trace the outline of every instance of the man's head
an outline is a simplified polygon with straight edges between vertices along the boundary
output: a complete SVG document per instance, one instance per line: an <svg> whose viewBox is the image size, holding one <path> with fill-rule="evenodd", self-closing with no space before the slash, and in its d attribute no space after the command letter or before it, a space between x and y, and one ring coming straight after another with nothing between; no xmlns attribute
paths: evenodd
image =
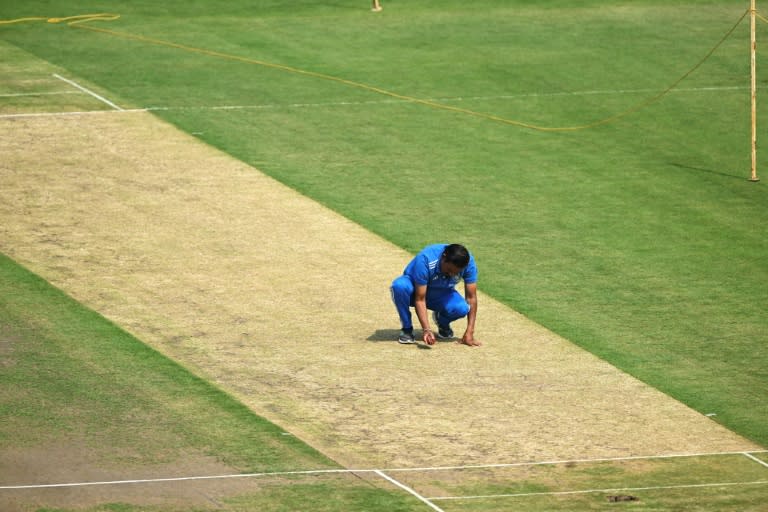
<svg viewBox="0 0 768 512"><path fill-rule="evenodd" d="M441 258L441 272L450 276L454 276L460 273L469 263L469 252L463 245L457 244L451 244L446 247Z"/></svg>

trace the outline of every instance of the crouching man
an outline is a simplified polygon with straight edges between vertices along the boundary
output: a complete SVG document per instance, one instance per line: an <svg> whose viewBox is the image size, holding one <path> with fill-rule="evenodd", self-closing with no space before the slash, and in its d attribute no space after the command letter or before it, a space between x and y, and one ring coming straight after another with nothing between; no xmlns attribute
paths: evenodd
<svg viewBox="0 0 768 512"><path fill-rule="evenodd" d="M477 312L477 268L473 257L465 247L459 244L435 244L426 247L414 257L406 267L402 275L394 280L391 287L392 297L400 319L402 329L398 341L404 344L415 343L412 320L411 307L415 309L418 320L422 329L422 340L429 345L434 345L437 339L450 339L455 337L450 325L454 320L467 317L467 328L459 342L471 346L480 346L480 342L473 337ZM465 286L465 298L454 288L462 279ZM430 323L428 309L433 312L432 319L437 330L436 335Z"/></svg>

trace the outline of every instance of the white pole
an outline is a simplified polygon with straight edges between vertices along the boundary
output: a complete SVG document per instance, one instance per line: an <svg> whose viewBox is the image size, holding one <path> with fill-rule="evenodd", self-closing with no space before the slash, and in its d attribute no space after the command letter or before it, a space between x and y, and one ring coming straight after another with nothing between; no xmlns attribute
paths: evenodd
<svg viewBox="0 0 768 512"><path fill-rule="evenodd" d="M750 181L756 182L760 180L757 175L757 113L756 58L756 0L751 0L750 11L750 36L751 58L751 174Z"/></svg>

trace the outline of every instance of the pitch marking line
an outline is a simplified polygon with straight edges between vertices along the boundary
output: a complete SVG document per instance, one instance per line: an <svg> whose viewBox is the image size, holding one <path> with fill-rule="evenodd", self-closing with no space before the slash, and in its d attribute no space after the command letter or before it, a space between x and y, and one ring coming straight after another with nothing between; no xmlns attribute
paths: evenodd
<svg viewBox="0 0 768 512"><path fill-rule="evenodd" d="M103 114L128 113L140 113L147 112L147 109L121 109L119 111L115 110L76 111L62 112L49 112L27 113L8 114L0 115L0 119L21 118L48 117L77 116L83 116Z"/></svg>
<svg viewBox="0 0 768 512"><path fill-rule="evenodd" d="M744 451L743 455L760 464L768 468L768 462L766 462L753 456L751 453L745 452ZM761 452L757 452L755 453L759 453Z"/></svg>
<svg viewBox="0 0 768 512"><path fill-rule="evenodd" d="M83 482L75 483L40 484L28 485L20 485L0 486L0 490L60 488L115 485L133 484L156 483L178 482L246 478L251 478L269 476L314 475L325 474L334 474L364 472L372 472L372 470L357 471L345 469L330 469L328 470L317 470L295 471L252 473L200 476L124 480Z"/></svg>
<svg viewBox="0 0 768 512"><path fill-rule="evenodd" d="M768 450L751 451L675 454L652 456L641 456L547 461L458 466L450 466L407 468L371 469L331 469L252 473L200 476L177 477L146 479L63 483L45 484L9 485L0 486L0 490L55 488L150 483L177 482L189 481L279 476L357 473L376 473L445 471L458 470L504 468L525 466L552 465L575 463L584 463L684 458L744 455L767 467L766 463L750 454L768 453Z"/></svg>
<svg viewBox="0 0 768 512"><path fill-rule="evenodd" d="M555 496L597 493L604 493L634 491L665 490L673 489L702 488L733 486L760 485L768 484L768 480L762 480L751 482L731 482L704 484L694 484L667 486L640 487L628 488L593 489L587 490L551 492L508 494L487 495L430 497L429 500L442 501L452 500L456 501L461 500L489 499L498 498L524 497L539 496Z"/></svg>
<svg viewBox="0 0 768 512"><path fill-rule="evenodd" d="M392 478L379 470L374 470L374 473L385 479L403 490L411 494L434 510L438 512L444 512L443 510L430 501L430 499L424 497L413 489Z"/></svg>
<svg viewBox="0 0 768 512"><path fill-rule="evenodd" d="M325 102L282 104L240 105L207 106L197 107L193 106L187 107L183 106L179 107L147 107L146 110L151 111L186 110L221 110L262 109L299 108L345 106L379 105L409 103L412 101L399 99L381 100ZM427 98L423 101L436 102L452 102L498 100L546 97L557 97L603 95L620 95L653 93L659 91L653 89L599 90L542 93L536 92L507 95ZM737 90L748 90L746 86L712 86L708 87L688 88L677 89L672 92L715 92Z"/></svg>
<svg viewBox="0 0 768 512"><path fill-rule="evenodd" d="M73 81L63 77L57 74L53 74L54 77L88 94L111 107L115 110L119 111L123 111L123 109L114 103L92 91L84 87Z"/></svg>
<svg viewBox="0 0 768 512"><path fill-rule="evenodd" d="M54 76L95 97L117 111L124 112L180 111L189 110L235 110L327 107L344 106L382 105L391 104L408 103L408 101L395 99L362 101L355 102L349 101L282 104L240 105L202 106L180 106L176 107L152 106L144 108L124 109L73 82L57 75ZM653 89L640 89L628 90L601 90L545 93L523 93L512 95L433 98L424 100L435 102L455 102L512 99L532 97L542 97L637 94L655 92ZM70 112L26 113L0 115L0 119L9 118L98 114L105 111L77 111ZM684 88L677 89L671 92L714 92L734 90L745 90L749 88L742 86L730 86L714 87ZM55 93L39 93L43 94L57 94ZM12 95L0 95L2 97Z"/></svg>

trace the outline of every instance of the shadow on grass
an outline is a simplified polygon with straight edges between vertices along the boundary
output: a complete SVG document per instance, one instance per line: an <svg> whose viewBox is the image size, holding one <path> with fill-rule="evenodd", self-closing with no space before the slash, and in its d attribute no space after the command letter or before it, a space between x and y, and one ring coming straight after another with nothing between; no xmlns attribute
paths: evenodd
<svg viewBox="0 0 768 512"><path fill-rule="evenodd" d="M378 329L366 339L369 341L378 342L396 342L398 338L400 331L399 329Z"/></svg>
<svg viewBox="0 0 768 512"><path fill-rule="evenodd" d="M376 342L391 342L396 343L400 333L400 329L378 329L365 340ZM415 343L405 345L408 346L414 346L419 349L430 349L434 347L423 343L418 337ZM438 339L437 342L447 343L454 342L455 338L450 339Z"/></svg>
<svg viewBox="0 0 768 512"><path fill-rule="evenodd" d="M749 171L747 170L744 175L738 175L699 167L691 166L673 162L670 162L670 165L685 170L700 172L731 178L747 180Z"/></svg>

